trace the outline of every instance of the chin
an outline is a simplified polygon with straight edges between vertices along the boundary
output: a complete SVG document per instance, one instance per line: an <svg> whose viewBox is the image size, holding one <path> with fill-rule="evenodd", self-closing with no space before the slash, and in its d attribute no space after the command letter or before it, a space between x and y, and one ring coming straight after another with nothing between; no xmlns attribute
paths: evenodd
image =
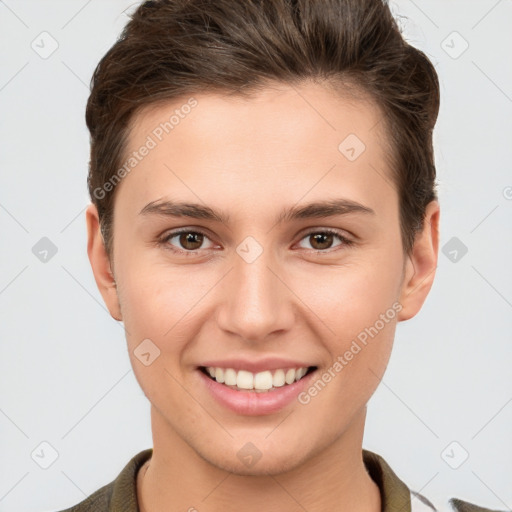
<svg viewBox="0 0 512 512"><path fill-rule="evenodd" d="M248 464L246 465L235 456L235 458L228 458L222 457L218 459L205 459L211 464L223 470L236 475L243 476L276 476L290 471L296 468L300 463L300 461L286 457L276 457L274 453L273 455L263 456L252 465Z"/></svg>
<svg viewBox="0 0 512 512"><path fill-rule="evenodd" d="M270 439L260 438L256 436L244 436L242 441L238 436L221 443L212 443L201 447L197 446L193 449L207 463L220 469L240 476L263 476L278 475L293 470L299 466L307 456L304 444L298 439L295 445L291 443L287 445L282 442L273 443ZM269 435L267 430L264 435Z"/></svg>

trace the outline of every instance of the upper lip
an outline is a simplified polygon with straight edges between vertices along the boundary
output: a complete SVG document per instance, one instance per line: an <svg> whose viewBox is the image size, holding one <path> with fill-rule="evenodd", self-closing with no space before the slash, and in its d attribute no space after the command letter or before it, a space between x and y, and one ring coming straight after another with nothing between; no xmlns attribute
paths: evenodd
<svg viewBox="0 0 512 512"><path fill-rule="evenodd" d="M254 359L250 360L241 358L237 358L220 360L213 360L207 361L201 364L200 367L217 367L226 369L231 368L237 371L240 370L245 370L254 373L261 372L267 370L287 369L294 368L308 368L314 365L295 360L286 359L284 358L273 357L255 361Z"/></svg>

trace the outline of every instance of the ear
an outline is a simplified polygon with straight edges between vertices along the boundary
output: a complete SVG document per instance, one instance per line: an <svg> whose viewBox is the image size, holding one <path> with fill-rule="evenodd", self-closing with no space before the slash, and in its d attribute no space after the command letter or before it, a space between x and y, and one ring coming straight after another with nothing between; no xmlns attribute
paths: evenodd
<svg viewBox="0 0 512 512"><path fill-rule="evenodd" d="M403 309L398 313L398 321L408 320L416 315L424 303L433 283L437 266L438 256L439 228L440 207L438 201L431 201L426 208L422 231L417 233L411 254L406 257L404 276L401 289L400 300Z"/></svg>
<svg viewBox="0 0 512 512"><path fill-rule="evenodd" d="M89 259L97 286L112 317L116 320L121 321L122 317L119 302L117 289L109 258L106 251L100 228L99 217L97 209L94 204L90 204L86 210L86 219L88 238L87 250Z"/></svg>

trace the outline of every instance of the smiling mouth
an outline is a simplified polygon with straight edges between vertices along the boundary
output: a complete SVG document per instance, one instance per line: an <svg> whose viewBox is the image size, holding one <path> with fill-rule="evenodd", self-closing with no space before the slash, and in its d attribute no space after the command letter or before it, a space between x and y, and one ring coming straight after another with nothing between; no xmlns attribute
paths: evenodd
<svg viewBox="0 0 512 512"><path fill-rule="evenodd" d="M243 392L271 392L290 385L300 380L317 369L316 366L286 369L267 370L259 373L254 373L244 370L236 370L232 368L221 368L200 366L199 370L212 380L218 383L235 390Z"/></svg>

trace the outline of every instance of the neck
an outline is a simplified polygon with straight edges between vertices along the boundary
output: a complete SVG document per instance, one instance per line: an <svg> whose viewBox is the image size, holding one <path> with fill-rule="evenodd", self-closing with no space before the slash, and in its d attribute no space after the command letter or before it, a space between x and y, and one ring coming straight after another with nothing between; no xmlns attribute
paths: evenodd
<svg viewBox="0 0 512 512"><path fill-rule="evenodd" d="M328 510L350 510L354 512L381 512L380 490L367 472L362 459L362 437L366 412L366 406L335 443L314 454L291 470L284 472L269 472L265 475L242 475L229 472L212 464L203 458L173 430L161 415L152 406L153 455L148 464L142 467L137 476L137 495L141 512L197 511L202 512L217 512L223 510L243 510L249 512L259 512L263 510L270 512L318 512Z"/></svg>

